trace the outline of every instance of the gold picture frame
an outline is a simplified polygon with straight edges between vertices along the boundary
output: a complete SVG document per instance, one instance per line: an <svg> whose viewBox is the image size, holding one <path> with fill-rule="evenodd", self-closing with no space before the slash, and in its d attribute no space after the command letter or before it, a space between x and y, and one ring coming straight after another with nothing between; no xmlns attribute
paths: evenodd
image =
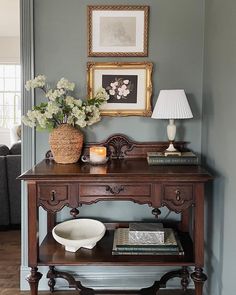
<svg viewBox="0 0 236 295"><path fill-rule="evenodd" d="M88 56L123 56L127 57L134 56L148 56L148 28L149 6L127 5L89 5L87 8L88 36Z"/></svg>
<svg viewBox="0 0 236 295"><path fill-rule="evenodd" d="M150 62L126 62L128 63L120 62L87 62L87 79L88 97L93 98L97 90L101 87L105 88L110 97L106 104L102 105L101 110L101 114L105 116L151 116L152 113L151 108L152 86L152 74L153 64Z"/></svg>

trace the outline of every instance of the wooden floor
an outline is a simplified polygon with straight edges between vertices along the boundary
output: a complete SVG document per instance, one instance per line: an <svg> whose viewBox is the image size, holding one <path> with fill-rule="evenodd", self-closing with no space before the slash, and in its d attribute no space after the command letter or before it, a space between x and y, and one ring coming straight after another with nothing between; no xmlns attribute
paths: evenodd
<svg viewBox="0 0 236 295"><path fill-rule="evenodd" d="M19 277L20 269L20 231L0 231L0 295L29 295L29 292L20 292L19 287L20 283L20 275ZM181 294L190 295L195 294L191 291L184 292L180 291L168 290L162 290L157 294L164 295L183 295ZM66 292L62 291L53 293L56 295L76 295L76 291L70 291ZM51 292L44 292L40 291L38 295L51 295ZM119 293L119 295L125 295L125 293L123 294Z"/></svg>

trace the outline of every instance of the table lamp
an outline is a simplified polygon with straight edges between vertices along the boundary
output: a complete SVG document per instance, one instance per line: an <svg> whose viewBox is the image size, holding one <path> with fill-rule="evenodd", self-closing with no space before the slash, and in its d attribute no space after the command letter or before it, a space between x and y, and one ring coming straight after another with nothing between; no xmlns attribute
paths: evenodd
<svg viewBox="0 0 236 295"><path fill-rule="evenodd" d="M174 89L172 90L161 90L158 97L156 104L153 111L152 118L155 119L169 119L169 123L167 127L167 134L169 141L169 146L165 152L165 156L172 155L182 155L173 145L176 133L176 126L174 123L174 119L183 119L192 118L193 116L184 90L180 89Z"/></svg>

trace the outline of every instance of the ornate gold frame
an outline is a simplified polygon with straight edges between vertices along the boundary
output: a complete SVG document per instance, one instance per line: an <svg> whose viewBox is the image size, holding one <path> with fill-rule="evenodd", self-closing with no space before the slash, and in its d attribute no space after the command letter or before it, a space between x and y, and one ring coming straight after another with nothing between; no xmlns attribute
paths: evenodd
<svg viewBox="0 0 236 295"><path fill-rule="evenodd" d="M122 109L112 110L101 110L101 114L105 116L143 116L147 117L151 116L152 112L151 108L152 86L152 74L153 64L150 62L131 62L127 63L121 62L87 62L87 84L88 98L94 97L94 75L96 70L109 69L118 69L116 70L123 69L145 69L146 73L145 86L145 97L143 98L145 101L145 108L141 110L132 109L120 110Z"/></svg>
<svg viewBox="0 0 236 295"><path fill-rule="evenodd" d="M137 5L90 5L88 6L87 7L87 17L88 39L88 56L95 56L99 57L100 56L118 56L122 57L122 56L126 57L133 56L147 56L148 54L148 22L149 10L149 6L145 5L141 6ZM144 11L144 38L143 51L137 52L93 52L92 35L93 34L92 29L92 13L94 10L98 10L102 11L107 10L111 10L117 11L124 10L129 11L140 10Z"/></svg>

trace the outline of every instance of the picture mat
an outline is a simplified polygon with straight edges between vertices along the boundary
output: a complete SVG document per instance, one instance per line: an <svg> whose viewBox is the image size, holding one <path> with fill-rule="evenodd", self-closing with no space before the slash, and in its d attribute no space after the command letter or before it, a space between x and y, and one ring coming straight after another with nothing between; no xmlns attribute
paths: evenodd
<svg viewBox="0 0 236 295"><path fill-rule="evenodd" d="M144 11L131 11L133 10L126 11L120 10L122 11L103 10L105 11L92 11L92 51L95 52L142 52L144 49L144 33L145 29L144 26L145 26L144 19ZM136 19L136 37L135 35L136 45L134 46L128 46L122 45L115 47L117 46L101 46L100 43L100 36L103 32L100 31L100 18L102 17L110 17L114 19L116 17L122 18L126 17L130 18L131 17L135 17Z"/></svg>

